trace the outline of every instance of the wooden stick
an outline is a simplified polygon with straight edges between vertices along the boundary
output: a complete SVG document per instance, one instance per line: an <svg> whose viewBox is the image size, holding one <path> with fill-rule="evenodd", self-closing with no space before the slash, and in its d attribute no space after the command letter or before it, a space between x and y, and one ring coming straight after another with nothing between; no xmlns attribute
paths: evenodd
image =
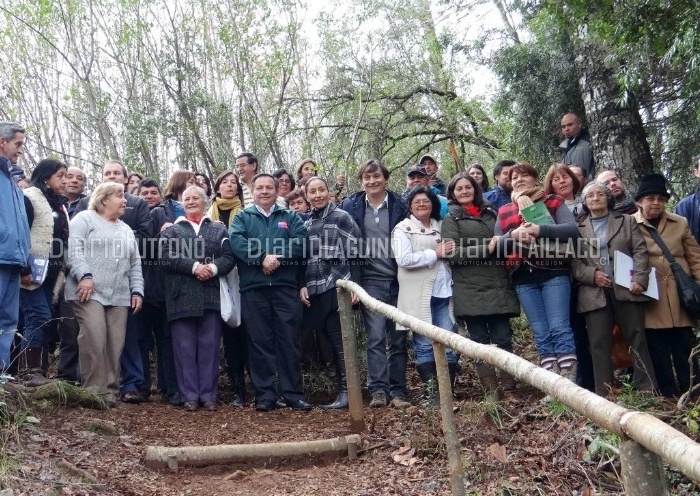
<svg viewBox="0 0 700 496"><path fill-rule="evenodd" d="M364 418L364 411L362 399L362 390L355 332L351 299L351 295L348 291L338 288L337 293L342 336L348 393L350 425L350 431L356 434L362 433L366 428Z"/></svg>
<svg viewBox="0 0 700 496"><path fill-rule="evenodd" d="M147 465L158 466L164 465L175 471L180 464L194 466L199 466L228 463L245 459L279 457L308 454L314 454L346 451L351 456L357 453L356 447L360 445L361 439L359 435L354 434L346 436L328 439L308 441L239 445L197 446L173 447L151 446L147 447L145 460Z"/></svg>
<svg viewBox="0 0 700 496"><path fill-rule="evenodd" d="M437 371L443 434L444 434L448 455L448 461L452 494L454 496L463 496L465 493L465 487L462 472L462 464L460 452L460 445L455 426L451 383L444 345L437 342L433 342L434 357Z"/></svg>

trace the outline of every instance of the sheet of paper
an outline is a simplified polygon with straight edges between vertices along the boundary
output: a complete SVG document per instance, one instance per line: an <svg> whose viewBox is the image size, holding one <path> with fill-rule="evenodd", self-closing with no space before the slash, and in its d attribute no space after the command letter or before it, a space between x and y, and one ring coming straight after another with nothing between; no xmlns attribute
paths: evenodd
<svg viewBox="0 0 700 496"><path fill-rule="evenodd" d="M633 259L629 256L619 251L615 251L614 258L614 283L628 288L631 286L632 278L634 274L633 263ZM659 299L659 293L656 275L656 269L652 267L649 277L649 282L647 290L643 294L648 296L657 300Z"/></svg>

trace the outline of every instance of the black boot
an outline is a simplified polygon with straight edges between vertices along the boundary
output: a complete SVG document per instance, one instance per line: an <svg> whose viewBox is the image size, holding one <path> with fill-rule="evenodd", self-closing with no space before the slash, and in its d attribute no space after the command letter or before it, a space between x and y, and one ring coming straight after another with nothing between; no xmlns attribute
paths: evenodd
<svg viewBox="0 0 700 496"><path fill-rule="evenodd" d="M343 409L348 408L348 400L346 374L342 336L338 319L338 324L327 329L327 336L332 346L334 357L334 362L337 378L339 394L334 402L328 405L322 405L321 408L328 409Z"/></svg>
<svg viewBox="0 0 700 496"><path fill-rule="evenodd" d="M453 395L455 394L456 380L457 375L460 371L460 367L458 362L448 362L448 369L450 378L450 382L452 390Z"/></svg>
<svg viewBox="0 0 700 496"><path fill-rule="evenodd" d="M231 374L232 384L233 399L230 405L237 408L241 407L245 407L247 403L245 381L245 376L243 371Z"/></svg>
<svg viewBox="0 0 700 496"><path fill-rule="evenodd" d="M321 406L322 409L344 409L348 408L349 404L348 399L348 395L347 391L340 391L337 397L333 403L326 405Z"/></svg>
<svg viewBox="0 0 700 496"><path fill-rule="evenodd" d="M34 386L40 386L51 381L45 378L42 367L43 355L43 350L40 346L33 348L27 348L21 352L20 359L20 367L19 374L25 386L33 387Z"/></svg>
<svg viewBox="0 0 700 496"><path fill-rule="evenodd" d="M417 370L424 384L424 390L422 394L422 402L426 405L434 406L439 403L438 383L435 362L425 362L417 365Z"/></svg>

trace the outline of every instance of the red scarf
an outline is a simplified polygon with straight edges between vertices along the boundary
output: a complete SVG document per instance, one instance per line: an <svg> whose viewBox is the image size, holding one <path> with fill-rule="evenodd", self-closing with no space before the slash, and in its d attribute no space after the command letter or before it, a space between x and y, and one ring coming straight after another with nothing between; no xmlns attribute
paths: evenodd
<svg viewBox="0 0 700 496"><path fill-rule="evenodd" d="M463 205L463 208L466 213L471 216L476 218L480 218L480 208L474 205L470 206Z"/></svg>
<svg viewBox="0 0 700 496"><path fill-rule="evenodd" d="M188 215L187 217L186 215L187 220L194 223L199 224L201 223L203 216L193 217Z"/></svg>

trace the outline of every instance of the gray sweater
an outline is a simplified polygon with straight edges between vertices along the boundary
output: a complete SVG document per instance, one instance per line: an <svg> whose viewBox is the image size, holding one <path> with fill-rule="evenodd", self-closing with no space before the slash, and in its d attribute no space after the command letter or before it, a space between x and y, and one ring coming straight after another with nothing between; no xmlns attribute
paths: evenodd
<svg viewBox="0 0 700 496"><path fill-rule="evenodd" d="M90 297L105 306L131 306L131 296L133 292L143 296L144 285L138 248L133 231L123 221L109 222L92 209L76 214L70 224L68 247L65 260L69 271L65 287L65 300L70 301L77 300L76 290L79 281L86 273L92 273L95 293Z"/></svg>

